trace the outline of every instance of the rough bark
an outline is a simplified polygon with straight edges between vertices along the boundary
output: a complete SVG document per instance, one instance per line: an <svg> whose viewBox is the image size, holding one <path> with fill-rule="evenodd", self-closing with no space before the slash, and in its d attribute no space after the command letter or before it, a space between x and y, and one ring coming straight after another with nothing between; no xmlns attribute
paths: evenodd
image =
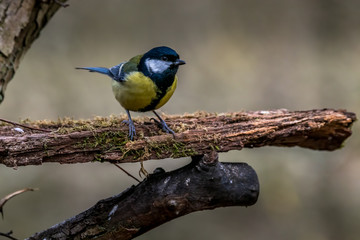
<svg viewBox="0 0 360 240"><path fill-rule="evenodd" d="M220 152L266 146L296 146L319 150L334 150L341 147L345 139L351 135L351 125L356 119L355 114L341 110L322 109L324 110L294 111L281 110L273 111L241 112L218 114L202 113L165 117L168 124L176 133L175 139L169 134L162 133L155 124L148 119L136 119L135 123L138 134L134 141L129 141L127 137L128 127L121 123L123 119L114 117L82 121L64 120L56 122L38 122L34 125L53 132L42 132L23 128L24 132L15 131L13 126L5 125L0 128L0 163L10 167L29 165L38 165L47 162L70 163L78 163L94 161L127 162L136 162L151 159L177 158L182 157L200 155L213 151Z"/></svg>
<svg viewBox="0 0 360 240"><path fill-rule="evenodd" d="M7 85L13 77L19 65L21 58L30 47L34 40L39 36L40 32L54 14L59 8L62 2L66 2L67 0L60 1L48 0L4 0L0 2L0 104L4 99L4 95Z"/></svg>
<svg viewBox="0 0 360 240"><path fill-rule="evenodd" d="M131 239L175 218L182 216L191 212L229 206L248 206L256 203L259 192L259 183L255 171L245 163L221 163L217 161L217 156L214 152L209 155L194 157L189 165L171 172L166 172L158 170L141 183L128 189L121 194L100 201L94 206L86 211L51 228L29 238L30 240L45 239L127 239Z"/></svg>

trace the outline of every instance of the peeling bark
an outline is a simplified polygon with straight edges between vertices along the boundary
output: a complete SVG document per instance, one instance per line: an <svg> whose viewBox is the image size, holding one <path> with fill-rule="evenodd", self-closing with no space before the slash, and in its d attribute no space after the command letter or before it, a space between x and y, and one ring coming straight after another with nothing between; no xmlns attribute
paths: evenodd
<svg viewBox="0 0 360 240"><path fill-rule="evenodd" d="M13 126L5 125L0 128L0 163L10 167L29 165L39 165L46 162L71 163L79 163L95 161L124 162L136 162L153 159L175 158L205 154L213 151L220 152L266 146L282 146L287 147L296 146L319 150L334 150L341 147L345 139L351 135L351 125L356 119L355 114L341 110L322 109L324 110L294 111L281 110L273 111L239 112L219 114L201 113L178 116L169 116L165 118L168 124L176 133L175 139L169 134L165 134L159 130L155 124L148 119L134 119L138 135L135 141L129 141L127 135L128 130L127 125L122 124L122 118L99 118L94 120L80 121L38 122L37 126L54 132L39 132L25 128L23 133L15 131Z"/></svg>

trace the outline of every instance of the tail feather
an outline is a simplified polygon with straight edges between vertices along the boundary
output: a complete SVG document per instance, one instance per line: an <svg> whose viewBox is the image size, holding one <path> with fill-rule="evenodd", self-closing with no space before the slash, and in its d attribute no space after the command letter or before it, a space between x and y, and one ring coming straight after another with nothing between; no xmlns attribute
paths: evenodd
<svg viewBox="0 0 360 240"><path fill-rule="evenodd" d="M109 69L108 68L100 67L76 67L76 69L87 70L91 72L95 72L107 75L111 77L113 77L113 76Z"/></svg>

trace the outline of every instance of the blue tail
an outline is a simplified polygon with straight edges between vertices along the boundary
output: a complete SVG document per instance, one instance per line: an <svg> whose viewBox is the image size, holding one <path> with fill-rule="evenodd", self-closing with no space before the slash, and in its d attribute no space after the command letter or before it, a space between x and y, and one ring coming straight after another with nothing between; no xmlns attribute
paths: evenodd
<svg viewBox="0 0 360 240"><path fill-rule="evenodd" d="M78 67L75 69L89 70L91 72L95 72L107 75L111 77L113 77L113 76L109 69L108 68L98 67Z"/></svg>

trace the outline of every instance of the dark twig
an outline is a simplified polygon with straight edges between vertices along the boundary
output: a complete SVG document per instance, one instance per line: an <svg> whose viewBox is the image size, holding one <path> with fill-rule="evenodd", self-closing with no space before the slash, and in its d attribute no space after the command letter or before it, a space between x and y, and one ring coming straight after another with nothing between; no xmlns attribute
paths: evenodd
<svg viewBox="0 0 360 240"><path fill-rule="evenodd" d="M32 127L30 126L18 123L8 120L0 118L0 121L10 124L17 126L21 126L21 127L33 130L47 132L53 132L50 130L44 129Z"/></svg>
<svg viewBox="0 0 360 240"><path fill-rule="evenodd" d="M131 174L128 172L123 168L116 163L113 163L115 166L121 170L130 177L134 179L135 180L140 183L142 181L139 180Z"/></svg>
<svg viewBox="0 0 360 240"><path fill-rule="evenodd" d="M11 236L11 234L14 232L10 231L9 233L4 233L0 232L0 236L3 236L13 240L19 240L16 238Z"/></svg>

